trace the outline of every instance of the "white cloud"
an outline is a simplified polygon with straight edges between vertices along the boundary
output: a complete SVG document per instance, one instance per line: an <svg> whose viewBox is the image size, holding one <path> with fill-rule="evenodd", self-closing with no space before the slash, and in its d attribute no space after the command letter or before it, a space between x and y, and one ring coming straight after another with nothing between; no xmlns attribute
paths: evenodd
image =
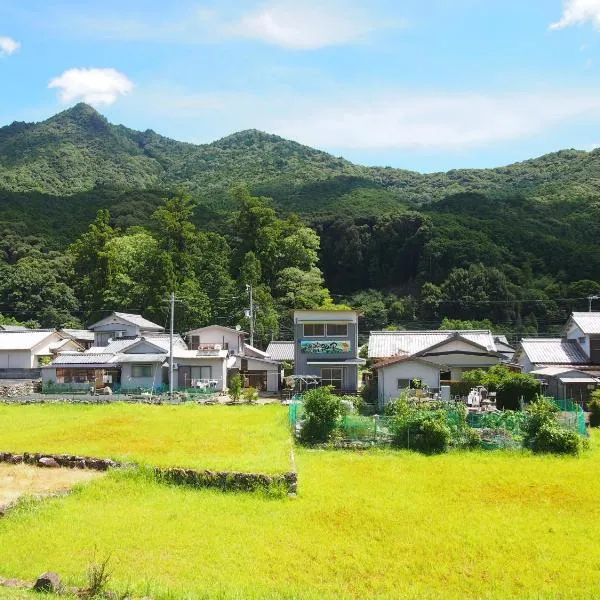
<svg viewBox="0 0 600 600"><path fill-rule="evenodd" d="M561 29L575 25L581 25L590 22L597 28L600 29L600 0L564 0L564 6L562 18L558 21L550 25L550 29L555 30Z"/></svg>
<svg viewBox="0 0 600 600"><path fill-rule="evenodd" d="M401 91L368 94L351 90L337 90L319 95L279 94L237 94L232 92L187 94L171 87L169 96L156 90L143 96L146 100L143 106L136 102L136 111L142 110L153 117L175 118L180 122L190 121L189 132L194 141L210 141L210 135L225 135L239 129L257 128L312 146L336 151L342 149L380 150L400 149L459 150L470 148L481 148L503 142L527 139L579 118L600 122L600 95L596 89L566 93L553 91L508 94L422 93Z"/></svg>
<svg viewBox="0 0 600 600"><path fill-rule="evenodd" d="M48 87L60 89L59 96L62 102L68 103L79 100L95 105L107 105L112 104L122 95L130 93L134 87L133 83L123 74L111 68L100 69L96 68L74 68L66 71L61 75L51 80Z"/></svg>
<svg viewBox="0 0 600 600"><path fill-rule="evenodd" d="M306 0L299 2L292 0L273 0L258 9L245 14L239 21L225 28L225 33L234 36L260 40L267 43L287 48L301 50L310 50L337 45L350 44L362 41L369 34L378 29L397 26L397 23L375 20L368 12L361 10L348 1L344 2L336 0Z"/></svg>
<svg viewBox="0 0 600 600"><path fill-rule="evenodd" d="M5 56L10 55L19 50L21 44L12 38L5 36L0 36L0 56Z"/></svg>

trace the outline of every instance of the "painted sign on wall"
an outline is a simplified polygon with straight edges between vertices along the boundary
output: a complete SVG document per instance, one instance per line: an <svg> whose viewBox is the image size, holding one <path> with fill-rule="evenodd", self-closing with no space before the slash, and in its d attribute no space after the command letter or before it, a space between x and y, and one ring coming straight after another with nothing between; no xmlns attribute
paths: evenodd
<svg viewBox="0 0 600 600"><path fill-rule="evenodd" d="M320 354L330 354L349 353L351 350L351 344L349 340L301 340L301 351L305 353Z"/></svg>

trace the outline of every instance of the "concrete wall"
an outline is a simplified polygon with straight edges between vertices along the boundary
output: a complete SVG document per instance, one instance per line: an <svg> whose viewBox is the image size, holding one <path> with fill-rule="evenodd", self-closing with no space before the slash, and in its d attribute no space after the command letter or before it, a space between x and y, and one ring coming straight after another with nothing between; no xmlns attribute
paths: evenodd
<svg viewBox="0 0 600 600"><path fill-rule="evenodd" d="M122 337L134 337L139 335L140 333L139 327L133 325L122 323L115 322L111 323L108 323L94 328L94 345L107 345L105 344L100 344L99 335L97 334L103 333L121 331L123 332ZM116 335L113 333L112 338L117 339Z"/></svg>
<svg viewBox="0 0 600 600"><path fill-rule="evenodd" d="M7 379L39 379L41 376L41 369L36 368L32 369L0 369L0 380Z"/></svg>
<svg viewBox="0 0 600 600"><path fill-rule="evenodd" d="M385 406L390 400L398 398L401 391L398 388L398 379L404 379L408 380L419 379L431 389L438 390L440 386L440 371L438 365L429 365L424 362L407 360L401 362L392 364L377 370L378 376L378 399L380 407Z"/></svg>

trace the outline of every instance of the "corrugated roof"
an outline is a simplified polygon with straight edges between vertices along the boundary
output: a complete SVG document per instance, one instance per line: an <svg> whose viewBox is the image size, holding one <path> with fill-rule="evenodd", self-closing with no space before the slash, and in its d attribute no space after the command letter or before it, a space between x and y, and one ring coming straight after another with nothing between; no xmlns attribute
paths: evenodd
<svg viewBox="0 0 600 600"><path fill-rule="evenodd" d="M600 334L600 312L574 312L571 316L573 320L586 335L593 335Z"/></svg>
<svg viewBox="0 0 600 600"><path fill-rule="evenodd" d="M25 331L0 331L0 351L5 350L29 350L42 342L47 338L55 334L55 330L27 330Z"/></svg>
<svg viewBox="0 0 600 600"><path fill-rule="evenodd" d="M156 334L154 335L145 335L141 337L135 337L117 338L111 341L107 346L101 347L91 347L85 352L90 353L103 353L116 354L122 352L128 348L144 340L168 352L170 345L168 334ZM173 342L174 349L188 349L184 341L179 335L175 335Z"/></svg>
<svg viewBox="0 0 600 600"><path fill-rule="evenodd" d="M247 335L247 332L244 331L220 325L211 325L199 328L194 329L186 332L186 336L193 335L197 334L208 329L218 329L226 331L231 333L238 334Z"/></svg>
<svg viewBox="0 0 600 600"><path fill-rule="evenodd" d="M445 342L457 334L466 339L493 352L497 351L493 336L490 331L482 330L459 330L445 331L435 330L433 331L378 331L370 333L368 357L373 358L386 358L403 355L411 356L435 345Z"/></svg>
<svg viewBox="0 0 600 600"><path fill-rule="evenodd" d="M0 331L7 331L12 332L17 331L27 331L29 328L22 325L12 325L0 324Z"/></svg>
<svg viewBox="0 0 600 600"><path fill-rule="evenodd" d="M279 361L294 361L294 346L295 342L291 341L271 341L268 346L266 352L272 359Z"/></svg>
<svg viewBox="0 0 600 600"><path fill-rule="evenodd" d="M579 345L573 340L567 340L560 338L522 338L521 345L524 353L533 364L548 364L546 365L559 364L565 365L574 364L584 364L589 362L587 357Z"/></svg>
<svg viewBox="0 0 600 600"><path fill-rule="evenodd" d="M247 354L249 356L256 356L260 358L272 358L268 352L262 351L255 347L245 343L244 348L244 354Z"/></svg>
<svg viewBox="0 0 600 600"><path fill-rule="evenodd" d="M563 374L570 373L584 373L584 372L569 366L558 366L548 366L531 371L530 374L535 375L550 376L550 377Z"/></svg>

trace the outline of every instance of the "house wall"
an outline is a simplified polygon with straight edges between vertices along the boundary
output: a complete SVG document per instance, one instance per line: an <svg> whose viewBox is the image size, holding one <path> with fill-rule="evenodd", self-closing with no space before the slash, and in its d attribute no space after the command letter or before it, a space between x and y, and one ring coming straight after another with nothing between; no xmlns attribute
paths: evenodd
<svg viewBox="0 0 600 600"><path fill-rule="evenodd" d="M589 359L590 355L590 347L589 338L575 323L571 323L568 328L566 334L567 339L573 340L577 341L580 346L586 354Z"/></svg>
<svg viewBox="0 0 600 600"><path fill-rule="evenodd" d="M244 344L243 341L243 334L231 331L231 332L215 327L210 326L200 330L196 330L188 332L187 342L189 348L191 340L191 336L199 336L199 344L220 344L223 349L228 349L233 351L236 353L242 353Z"/></svg>
<svg viewBox="0 0 600 600"><path fill-rule="evenodd" d="M0 350L0 369L29 369L37 367L37 359L31 351L27 350Z"/></svg>
<svg viewBox="0 0 600 600"><path fill-rule="evenodd" d="M304 369L301 374L297 369L295 372L297 374L321 376L321 368L343 368L343 382L342 386L343 390L350 392L356 392L358 389L358 365L321 365L323 366L315 365L305 365Z"/></svg>
<svg viewBox="0 0 600 600"><path fill-rule="evenodd" d="M211 368L211 378L218 381L216 390L223 391L227 386L227 362L225 358L213 357L215 358L204 357L201 359L175 359L178 365L177 374L177 383L179 387L190 387L191 377L191 367L205 367L207 366Z"/></svg>
<svg viewBox="0 0 600 600"><path fill-rule="evenodd" d="M432 390L438 390L440 386L440 369L438 365L429 365L421 361L406 360L401 362L391 364L377 370L378 376L378 397L380 409L382 408L392 399L398 398L400 391L397 386L398 379L406 379L408 380L419 379Z"/></svg>
<svg viewBox="0 0 600 600"><path fill-rule="evenodd" d="M101 342L99 333L122 331L123 333L121 337L134 337L140 335L140 328L131 324L116 321L109 323L94 327L94 345L98 346L107 344ZM116 335L111 336L116 339Z"/></svg>
<svg viewBox="0 0 600 600"><path fill-rule="evenodd" d="M280 364L267 362L258 360L254 360L249 356L237 357L235 367L236 369L241 370L242 364L246 365L246 371L249 372L264 373L266 380L266 391L271 392L275 392L279 391L282 374L282 369Z"/></svg>
<svg viewBox="0 0 600 600"><path fill-rule="evenodd" d="M537 367L530 360L524 352L521 352L517 362L521 367L523 373L529 373Z"/></svg>
<svg viewBox="0 0 600 600"><path fill-rule="evenodd" d="M121 367L121 388L126 389L139 387L146 388L154 388L163 384L166 380L166 373L163 372L162 362L157 362L155 363L144 363L147 364L152 364L152 369L153 377L133 377L132 372L133 363L123 363Z"/></svg>

